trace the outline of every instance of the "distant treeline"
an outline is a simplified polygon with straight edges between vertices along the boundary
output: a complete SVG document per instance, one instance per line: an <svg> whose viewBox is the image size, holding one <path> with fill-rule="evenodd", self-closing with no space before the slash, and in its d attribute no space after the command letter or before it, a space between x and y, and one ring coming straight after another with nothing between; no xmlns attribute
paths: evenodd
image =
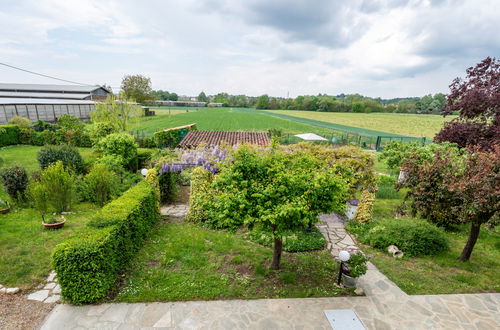
<svg viewBox="0 0 500 330"><path fill-rule="evenodd" d="M327 112L346 112L365 113L376 112L440 114L446 102L446 98L444 94L440 93L433 95L428 95L421 97L396 98L390 99L372 98L356 94L342 94L335 96L320 94L316 96L299 96L292 98L271 97L267 95L262 95L258 97L254 97L243 95L231 95L227 93L222 93L207 96L204 92L200 93L197 98L184 98L180 97L175 93L170 93L166 91L159 90L153 92L154 98L158 100L214 102L224 104L224 106L263 109L292 110L301 110Z"/></svg>

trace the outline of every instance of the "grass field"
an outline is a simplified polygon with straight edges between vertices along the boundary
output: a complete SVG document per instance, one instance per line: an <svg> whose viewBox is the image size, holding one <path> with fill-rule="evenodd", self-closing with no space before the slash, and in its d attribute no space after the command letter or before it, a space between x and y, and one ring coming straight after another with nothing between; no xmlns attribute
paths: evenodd
<svg viewBox="0 0 500 330"><path fill-rule="evenodd" d="M159 130L193 123L197 123L197 128L201 130L224 131L266 131L272 128L280 128L286 133L299 133L312 132L325 135L330 134L330 130L296 122L289 120L277 118L265 113L258 113L239 111L228 108L211 108L177 114L173 116L160 116L144 117L140 118L137 124L131 130L142 130L147 134L152 134Z"/></svg>
<svg viewBox="0 0 500 330"><path fill-rule="evenodd" d="M335 283L338 266L327 250L298 253L284 253L281 263L282 269L278 271L271 271L269 267L272 256L272 250L248 241L240 234L234 234L222 231L214 231L184 222L163 222L154 229L145 245L135 257L125 275L125 280L114 301L121 302L133 302L234 299L313 297L323 297L345 295L349 294L347 290L336 288Z"/></svg>
<svg viewBox="0 0 500 330"><path fill-rule="evenodd" d="M440 130L445 122L454 118L456 116L449 116L445 118L441 116L435 115L404 114L384 113L335 113L307 111L277 110L267 110L273 113L281 114L316 120L343 125L357 127L372 130L404 135L418 137L422 137L433 138L436 133Z"/></svg>

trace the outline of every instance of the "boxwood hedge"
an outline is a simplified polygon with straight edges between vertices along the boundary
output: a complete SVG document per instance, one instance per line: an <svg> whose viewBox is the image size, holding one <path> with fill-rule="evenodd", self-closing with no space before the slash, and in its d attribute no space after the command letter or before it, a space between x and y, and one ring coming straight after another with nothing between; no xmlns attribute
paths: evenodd
<svg viewBox="0 0 500 330"><path fill-rule="evenodd" d="M117 280L121 272L141 245L142 245L147 233L157 220L158 216L158 210L157 197L154 186L146 182L141 182L125 192L122 196L108 204L87 223L87 228L81 233L63 243L57 245L53 253L53 265L62 289L61 293L66 301L75 304L93 303L104 298Z"/></svg>
<svg viewBox="0 0 500 330"><path fill-rule="evenodd" d="M20 143L20 130L18 126L16 125L0 125L0 147L6 146L9 145L15 145Z"/></svg>

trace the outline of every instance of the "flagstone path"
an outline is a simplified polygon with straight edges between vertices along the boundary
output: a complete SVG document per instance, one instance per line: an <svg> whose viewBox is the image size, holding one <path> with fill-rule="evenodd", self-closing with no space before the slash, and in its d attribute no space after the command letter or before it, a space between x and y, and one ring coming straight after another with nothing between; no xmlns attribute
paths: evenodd
<svg viewBox="0 0 500 330"><path fill-rule="evenodd" d="M409 296L377 270L375 266L369 263L367 274L359 279L359 284L364 290L367 296L349 297L291 299L269 299L156 303L116 304L104 304L78 307L65 304L58 305L47 318L41 328L45 330L70 329L256 329L331 329L323 310L340 309L353 309L367 329L482 329L486 330L500 329L500 294L473 294ZM329 251L336 257L341 249L357 249L355 240L345 231L342 221L334 214L321 216L322 223L317 226L327 238ZM161 208L161 213L179 217L184 216L188 208L179 204Z"/></svg>

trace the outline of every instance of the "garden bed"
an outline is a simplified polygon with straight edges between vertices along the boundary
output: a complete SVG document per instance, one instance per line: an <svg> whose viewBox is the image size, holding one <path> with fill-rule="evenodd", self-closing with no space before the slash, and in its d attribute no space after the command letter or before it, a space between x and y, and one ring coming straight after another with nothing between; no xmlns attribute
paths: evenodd
<svg viewBox="0 0 500 330"><path fill-rule="evenodd" d="M272 250L248 241L240 234L233 234L222 231L214 231L187 223L162 221L155 229L146 243L133 260L113 301L123 302L173 301L196 300L274 298L309 297L324 297L349 295L351 291L337 288L335 284L338 267L327 250L300 253L284 253L281 271L269 271Z"/></svg>

